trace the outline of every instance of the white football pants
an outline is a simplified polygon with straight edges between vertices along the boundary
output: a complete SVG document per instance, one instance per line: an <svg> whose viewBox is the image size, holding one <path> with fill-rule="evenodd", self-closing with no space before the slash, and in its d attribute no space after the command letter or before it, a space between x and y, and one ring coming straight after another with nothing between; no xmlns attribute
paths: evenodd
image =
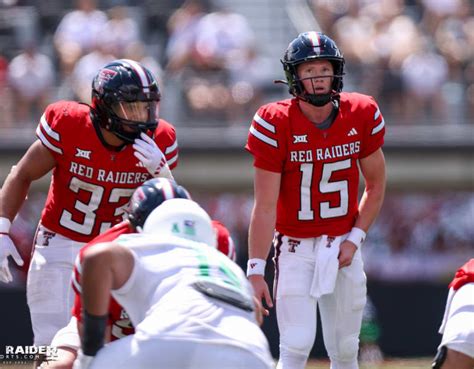
<svg viewBox="0 0 474 369"><path fill-rule="evenodd" d="M35 238L35 247L28 272L27 283L27 300L29 308L34 336L34 345L49 345L57 331L69 324L74 298L74 292L71 285L71 278L74 264L77 254L84 243L76 242L51 231L40 225Z"/></svg>
<svg viewBox="0 0 474 369"><path fill-rule="evenodd" d="M366 301L366 278L363 268L363 263L360 250L356 252L351 265L338 271L333 293L323 295L317 299L312 296L312 284L316 268L316 256L319 247L325 247L319 244L320 238L308 239L298 239L282 236L279 243L275 241L275 264L276 270L274 292L278 325L280 334L280 358L277 369L304 369L316 336L317 308L319 307L322 325L324 343L331 362L331 369L358 369L357 359L363 311Z"/></svg>
<svg viewBox="0 0 474 369"><path fill-rule="evenodd" d="M474 359L474 283L468 283L453 293L451 302L448 299L445 316L446 322L440 347L446 346L450 349L464 354Z"/></svg>

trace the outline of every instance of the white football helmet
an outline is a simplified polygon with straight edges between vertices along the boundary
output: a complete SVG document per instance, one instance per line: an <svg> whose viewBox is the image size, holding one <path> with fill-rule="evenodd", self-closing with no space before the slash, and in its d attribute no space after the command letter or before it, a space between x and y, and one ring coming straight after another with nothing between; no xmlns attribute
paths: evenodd
<svg viewBox="0 0 474 369"><path fill-rule="evenodd" d="M216 249L216 236L211 219L204 209L203 209L195 202L188 199L176 198L165 201L150 213L144 224L142 233L149 234L154 234L162 236L173 236L207 244Z"/></svg>

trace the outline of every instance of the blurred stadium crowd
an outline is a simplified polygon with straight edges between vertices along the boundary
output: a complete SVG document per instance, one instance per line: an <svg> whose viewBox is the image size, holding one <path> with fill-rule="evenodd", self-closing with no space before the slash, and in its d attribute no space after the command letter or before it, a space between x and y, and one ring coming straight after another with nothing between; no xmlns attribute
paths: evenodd
<svg viewBox="0 0 474 369"><path fill-rule="evenodd" d="M335 39L346 57L345 91L357 90L376 97L389 124L471 124L474 107L474 13L472 0L322 0L292 1L162 0L158 1L144 0L0 0L0 96L3 103L0 107L0 127L34 126L47 103L60 99L75 99L88 103L91 80L97 69L113 58L129 58L139 60L159 76L164 92L162 108L164 116L175 124L247 125L256 108L266 101L286 95L285 88L273 85L273 80L282 77L282 71L278 61L287 45L297 32L286 11L277 12L276 8L297 7L303 3L314 18L318 27ZM282 30L278 35L274 30L276 25Z"/></svg>

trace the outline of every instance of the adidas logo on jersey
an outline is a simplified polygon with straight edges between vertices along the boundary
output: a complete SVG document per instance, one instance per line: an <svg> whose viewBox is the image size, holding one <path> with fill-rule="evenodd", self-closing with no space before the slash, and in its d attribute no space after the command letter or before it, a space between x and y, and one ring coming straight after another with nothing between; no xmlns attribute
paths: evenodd
<svg viewBox="0 0 474 369"><path fill-rule="evenodd" d="M348 136L353 136L358 134L357 130L354 128L352 128L347 135Z"/></svg>
<svg viewBox="0 0 474 369"><path fill-rule="evenodd" d="M78 148L76 148L76 152L75 157L83 158L91 160L90 156L91 152L90 150L82 150Z"/></svg>

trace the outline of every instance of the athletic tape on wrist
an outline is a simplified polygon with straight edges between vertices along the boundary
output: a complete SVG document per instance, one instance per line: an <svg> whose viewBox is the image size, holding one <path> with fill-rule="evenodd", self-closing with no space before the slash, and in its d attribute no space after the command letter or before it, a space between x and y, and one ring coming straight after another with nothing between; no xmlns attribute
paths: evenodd
<svg viewBox="0 0 474 369"><path fill-rule="evenodd" d="M355 244L357 248L360 248L366 237L366 232L359 228L355 227L353 227L349 235L346 240L347 240Z"/></svg>
<svg viewBox="0 0 474 369"><path fill-rule="evenodd" d="M0 217L0 233L8 234L10 230L11 225L11 221L8 218L4 217Z"/></svg>
<svg viewBox="0 0 474 369"><path fill-rule="evenodd" d="M253 258L248 260L247 265L247 276L254 275L260 275L264 276L265 272L266 261L262 259L257 258Z"/></svg>

